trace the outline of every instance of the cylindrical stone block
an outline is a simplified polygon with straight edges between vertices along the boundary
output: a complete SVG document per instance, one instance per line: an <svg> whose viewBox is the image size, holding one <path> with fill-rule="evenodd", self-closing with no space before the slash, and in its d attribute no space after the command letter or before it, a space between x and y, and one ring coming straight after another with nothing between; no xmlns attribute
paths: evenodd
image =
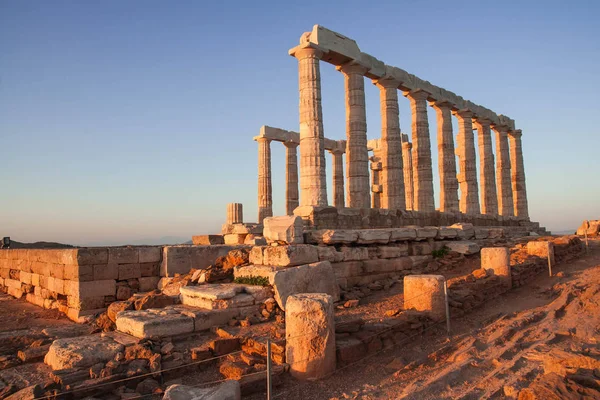
<svg viewBox="0 0 600 400"><path fill-rule="evenodd" d="M444 285L445 280L444 276L438 275L409 275L404 277L404 310L414 309L420 311L427 312L431 318L437 321L441 321L445 320L446 316Z"/></svg>
<svg viewBox="0 0 600 400"><path fill-rule="evenodd" d="M241 203L229 203L227 206L227 224L234 224L243 223L243 204Z"/></svg>
<svg viewBox="0 0 600 400"><path fill-rule="evenodd" d="M293 215L293 210L299 206L298 172L297 157L297 143L287 142L283 144L286 146L286 215Z"/></svg>
<svg viewBox="0 0 600 400"><path fill-rule="evenodd" d="M336 356L335 333L333 301L331 295L317 293L299 294L288 296L285 309L286 329L286 361L290 366L290 374L296 378L305 380L322 378L335 371L336 365Z"/></svg>
<svg viewBox="0 0 600 400"><path fill-rule="evenodd" d="M487 271L492 271L494 275L499 276L508 288L512 287L512 281L510 261L510 253L508 248L502 247L497 247L493 248L481 248L481 268Z"/></svg>
<svg viewBox="0 0 600 400"><path fill-rule="evenodd" d="M413 189L414 185L413 184L412 156L412 143L410 143L407 134L402 134L403 163L403 169L405 192L406 210L413 210L413 200L414 196Z"/></svg>
<svg viewBox="0 0 600 400"><path fill-rule="evenodd" d="M500 215L505 216L514 216L513 195L511 184L511 171L509 148L507 134L508 128L501 125L491 125L496 134L496 172L498 204L498 210Z"/></svg>
<svg viewBox="0 0 600 400"><path fill-rule="evenodd" d="M258 223L260 224L264 219L273 215L272 206L272 192L271 169L271 159L270 140L266 138L262 137L257 139L258 145Z"/></svg>
<svg viewBox="0 0 600 400"><path fill-rule="evenodd" d="M508 135L510 145L511 177L514 208L514 214L519 217L529 218L526 188L523 155L521 138L522 134L521 130L510 131Z"/></svg>
<svg viewBox="0 0 600 400"><path fill-rule="evenodd" d="M452 124L452 116L451 112L452 104L448 102L434 102L430 103L437 113L437 131L438 153L438 164L440 180L440 200L439 211L446 212L459 212L458 186L457 173L454 140Z"/></svg>

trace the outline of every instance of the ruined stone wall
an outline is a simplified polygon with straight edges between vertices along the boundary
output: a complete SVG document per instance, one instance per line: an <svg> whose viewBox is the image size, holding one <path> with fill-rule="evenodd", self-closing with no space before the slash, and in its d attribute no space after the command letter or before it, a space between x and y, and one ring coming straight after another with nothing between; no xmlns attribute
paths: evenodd
<svg viewBox="0 0 600 400"><path fill-rule="evenodd" d="M395 228L407 226L446 226L458 223L470 223L475 226L498 227L510 227L521 228L524 235L531 231L542 235L548 233L537 222L530 222L527 218L477 214L471 215L458 212L421 211L378 209L374 208L368 209L303 206L294 210L294 214L303 218L306 229L357 229L380 228Z"/></svg>
<svg viewBox="0 0 600 400"><path fill-rule="evenodd" d="M25 297L27 301L47 309L57 309L73 320L77 320L81 317L103 311L111 302L129 299L134 293L155 290L161 278L187 273L193 268L206 268L216 260L238 246L217 245L211 246L107 247L63 249L0 249L0 288L5 292L17 298Z"/></svg>

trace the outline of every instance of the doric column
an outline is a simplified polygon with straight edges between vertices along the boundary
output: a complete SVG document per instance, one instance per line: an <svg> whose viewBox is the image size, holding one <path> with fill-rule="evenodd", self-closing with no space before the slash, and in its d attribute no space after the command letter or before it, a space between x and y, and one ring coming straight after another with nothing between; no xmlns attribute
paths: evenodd
<svg viewBox="0 0 600 400"><path fill-rule="evenodd" d="M266 217L270 217L273 215L272 208L272 192L271 169L271 157L270 142L271 140L265 137L259 137L255 139L258 143L258 223L261 224Z"/></svg>
<svg viewBox="0 0 600 400"><path fill-rule="evenodd" d="M498 206L495 173L494 159L491 136L490 121L482 118L475 118L473 121L474 126L478 133L479 167L479 172L480 180L479 180L481 195L481 214L498 215Z"/></svg>
<svg viewBox="0 0 600 400"><path fill-rule="evenodd" d="M435 211L433 185L433 179L431 153L431 147L429 133L429 127L427 115L427 105L426 101L429 94L422 90L419 89L403 93L409 99L411 104L412 118L413 169L414 191L413 209L419 211Z"/></svg>
<svg viewBox="0 0 600 400"><path fill-rule="evenodd" d="M382 168L381 159L380 155L381 151L377 149L373 149L373 156L370 157L371 179L371 208L381 208L382 191L381 178L381 172Z"/></svg>
<svg viewBox="0 0 600 400"><path fill-rule="evenodd" d="M293 210L299 206L298 176L297 153L297 143L289 142L285 142L286 150L286 215L293 215Z"/></svg>
<svg viewBox="0 0 600 400"><path fill-rule="evenodd" d="M413 210L414 204L414 191L412 160L412 143L409 142L408 134L402 134L402 141L403 163L403 169L405 192L406 210Z"/></svg>
<svg viewBox="0 0 600 400"><path fill-rule="evenodd" d="M227 217L226 224L239 224L243 223L243 203L227 203Z"/></svg>
<svg viewBox="0 0 600 400"><path fill-rule="evenodd" d="M506 126L498 125L491 125L495 133L496 151L496 174L498 198L498 206L499 214L503 216L514 216L513 195L511 185L510 163L508 142L507 133L508 129Z"/></svg>
<svg viewBox="0 0 600 400"><path fill-rule="evenodd" d="M365 108L364 75L366 68L354 63L350 63L336 68L344 74L345 80L346 115L346 134L347 138L346 153L347 199L348 207L355 208L369 208L369 183L366 112Z"/></svg>
<svg viewBox="0 0 600 400"><path fill-rule="evenodd" d="M380 79L374 81L377 86L380 90L380 109L382 121L382 126L380 143L381 147L381 165L382 167L380 179L383 191L381 202L381 208L388 209L406 209L403 169L402 146L399 118L398 91L399 82L392 79Z"/></svg>
<svg viewBox="0 0 600 400"><path fill-rule="evenodd" d="M459 169L458 180L460 187L461 195L459 201L459 207L461 212L467 214L479 214L480 210L478 188L477 178L476 159L472 121L473 113L469 110L465 109L454 112L454 115L458 118L457 154L459 158Z"/></svg>
<svg viewBox="0 0 600 400"><path fill-rule="evenodd" d="M438 164L440 180L440 203L439 210L443 212L459 212L458 186L455 151L453 132L451 108L452 104L446 101L431 102L430 105L435 109L437 116L437 133L438 155Z"/></svg>
<svg viewBox="0 0 600 400"><path fill-rule="evenodd" d="M303 44L289 51L299 61L300 123L300 204L304 206L327 206L326 174L326 165L324 151L324 134L322 112L320 74L319 62L323 52L309 44Z"/></svg>
<svg viewBox="0 0 600 400"><path fill-rule="evenodd" d="M508 132L508 136L510 143L510 156L511 164L512 186L512 190L514 201L514 212L516 216L528 218L528 206L526 190L526 186L521 138L522 134L522 130L516 130Z"/></svg>
<svg viewBox="0 0 600 400"><path fill-rule="evenodd" d="M344 151L340 149L336 149L328 151L332 154L333 162L333 206L337 208L341 208L345 207L344 196L344 176L343 172L344 168L343 161L343 157Z"/></svg>

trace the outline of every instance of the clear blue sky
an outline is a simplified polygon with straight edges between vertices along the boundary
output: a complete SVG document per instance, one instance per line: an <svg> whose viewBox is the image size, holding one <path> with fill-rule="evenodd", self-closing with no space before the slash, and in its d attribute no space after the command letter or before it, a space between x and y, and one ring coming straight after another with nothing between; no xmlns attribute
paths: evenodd
<svg viewBox="0 0 600 400"><path fill-rule="evenodd" d="M76 244L125 243L141 239L218 232L225 218L226 202L244 202L246 221L256 220L257 144L251 140L263 124L297 131L298 127L297 63L286 51L297 44L301 34L317 23L355 39L364 51L511 118L522 131L531 218L554 230L574 228L584 219L600 218L598 99L600 91L600 1L391 1L387 2L263 1L104 1L100 2L0 0L0 156L3 172L0 176L0 233L21 241L50 240ZM321 64L326 137L345 138L343 77L331 65ZM284 214L284 146L273 145L274 213ZM380 137L379 90L366 80L368 138ZM411 120L408 100L400 96L401 128L409 133ZM437 157L434 112L429 108L434 162Z"/></svg>

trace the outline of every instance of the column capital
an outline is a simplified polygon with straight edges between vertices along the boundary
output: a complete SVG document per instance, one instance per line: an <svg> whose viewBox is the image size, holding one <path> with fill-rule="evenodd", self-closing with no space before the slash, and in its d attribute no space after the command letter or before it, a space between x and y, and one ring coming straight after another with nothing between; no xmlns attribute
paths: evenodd
<svg viewBox="0 0 600 400"><path fill-rule="evenodd" d="M408 150L412 149L412 143L408 142L403 142L402 144L402 148L404 149L408 149Z"/></svg>
<svg viewBox="0 0 600 400"><path fill-rule="evenodd" d="M252 138L254 139L253 140L258 142L260 143L265 142L269 143L273 140L265 136L256 136Z"/></svg>
<svg viewBox="0 0 600 400"><path fill-rule="evenodd" d="M403 91L403 95L408 98L412 100L427 100L427 99L430 95L430 93L422 89L413 89L415 90L407 91Z"/></svg>
<svg viewBox="0 0 600 400"><path fill-rule="evenodd" d="M521 138L522 136L522 130L520 129L514 129L516 130L508 131L508 135L509 135L515 138Z"/></svg>
<svg viewBox="0 0 600 400"><path fill-rule="evenodd" d="M345 150L337 148L333 149L327 149L328 152L333 155L343 155L345 152Z"/></svg>
<svg viewBox="0 0 600 400"><path fill-rule="evenodd" d="M473 118L474 113L470 110L468 109L460 109L462 110L453 111L452 114L458 117L465 118Z"/></svg>
<svg viewBox="0 0 600 400"><path fill-rule="evenodd" d="M508 132L509 128L509 127L505 125L491 123L491 127L495 132L502 133L506 134Z"/></svg>
<svg viewBox="0 0 600 400"><path fill-rule="evenodd" d="M299 143L290 141L285 141L287 142L283 142L283 145L288 148L297 148L299 145Z"/></svg>
<svg viewBox="0 0 600 400"><path fill-rule="evenodd" d="M313 43L307 42L294 47L288 51L288 54L298 59L310 58L314 58L321 59L327 51Z"/></svg>
<svg viewBox="0 0 600 400"><path fill-rule="evenodd" d="M336 66L336 70L337 70L347 75L354 74L358 74L364 76L365 74L368 70L368 68L367 68L356 61L351 61L347 63L340 66Z"/></svg>
<svg viewBox="0 0 600 400"><path fill-rule="evenodd" d="M381 78L372 80L373 84L380 88L389 88L398 89L398 86L399 88L401 82L389 76L386 76Z"/></svg>
<svg viewBox="0 0 600 400"><path fill-rule="evenodd" d="M450 111L454 105L450 101L446 100L443 100L439 101L430 101L429 104L432 108L437 109L441 109L448 108Z"/></svg>
<svg viewBox="0 0 600 400"><path fill-rule="evenodd" d="M491 120L487 119L488 118L483 118L475 116L473 118L473 123L476 124L480 125L484 127L489 127L491 124Z"/></svg>

